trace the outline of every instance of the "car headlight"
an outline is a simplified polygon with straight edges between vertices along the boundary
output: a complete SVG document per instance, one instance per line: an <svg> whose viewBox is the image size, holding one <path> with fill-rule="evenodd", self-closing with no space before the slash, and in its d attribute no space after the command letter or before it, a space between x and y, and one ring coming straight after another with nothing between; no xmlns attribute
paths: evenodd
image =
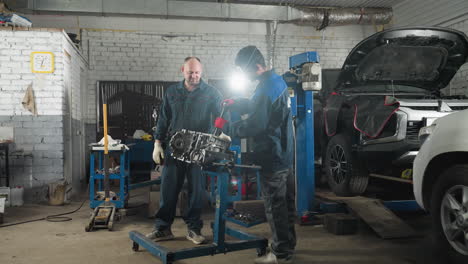
<svg viewBox="0 0 468 264"><path fill-rule="evenodd" d="M419 132L418 137L422 145L426 139L432 134L436 126L436 124L432 124L432 125L424 127L421 128Z"/></svg>

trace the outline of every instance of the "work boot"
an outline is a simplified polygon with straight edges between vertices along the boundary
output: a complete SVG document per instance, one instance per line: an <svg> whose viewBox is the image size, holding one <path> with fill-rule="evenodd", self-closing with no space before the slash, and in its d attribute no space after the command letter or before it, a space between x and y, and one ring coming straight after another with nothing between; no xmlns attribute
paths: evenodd
<svg viewBox="0 0 468 264"><path fill-rule="evenodd" d="M146 235L146 237L156 242L159 241L171 240L174 239L174 236L169 228L165 230L155 230L150 233Z"/></svg>
<svg viewBox="0 0 468 264"><path fill-rule="evenodd" d="M273 253L269 252L264 256L257 258L256 258L254 262L257 264L292 264L293 262L292 255L288 256L285 258L279 258L275 255Z"/></svg>
<svg viewBox="0 0 468 264"><path fill-rule="evenodd" d="M205 238L201 233L200 231L194 230L189 230L187 235L186 238L191 241L195 244L199 245L205 242Z"/></svg>

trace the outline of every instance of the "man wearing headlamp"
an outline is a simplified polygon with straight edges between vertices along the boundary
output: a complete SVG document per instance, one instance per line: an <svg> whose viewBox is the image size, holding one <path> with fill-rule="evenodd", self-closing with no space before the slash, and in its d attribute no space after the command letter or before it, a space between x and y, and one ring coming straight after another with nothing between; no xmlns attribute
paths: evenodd
<svg viewBox="0 0 468 264"><path fill-rule="evenodd" d="M255 163L262 166L261 177L261 184L267 219L270 225L272 234L271 251L266 256L256 259L255 263L291 263L296 243L296 237L294 225L295 219L295 182L292 170L293 158L293 142L291 112L289 106L289 95L287 86L283 79L272 70L267 69L263 55L256 46L248 46L241 49L236 56L235 63L249 79L260 81L251 100L237 100L229 99L224 101L224 105L230 105L230 109L241 114L249 114L248 118L230 124L220 118L216 120L215 126L223 130L228 136L241 138L252 137L253 147L256 158Z"/></svg>

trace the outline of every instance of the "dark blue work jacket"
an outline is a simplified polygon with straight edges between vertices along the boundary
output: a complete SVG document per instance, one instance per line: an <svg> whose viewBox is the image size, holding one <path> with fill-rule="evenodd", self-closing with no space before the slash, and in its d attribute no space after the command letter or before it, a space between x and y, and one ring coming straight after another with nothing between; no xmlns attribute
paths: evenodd
<svg viewBox="0 0 468 264"><path fill-rule="evenodd" d="M248 137L253 137L253 144L254 160L256 164L261 165L263 171L274 172L291 168L293 160L293 135L291 113L289 106L289 94L287 86L282 77L272 70L264 73L259 77L259 83L251 100L236 103L233 108L243 108L241 109L232 109L238 111L242 114L248 111L250 116L246 119L231 123L226 131L230 136L243 138Z"/></svg>
<svg viewBox="0 0 468 264"><path fill-rule="evenodd" d="M184 129L206 133L212 133L215 118L219 116L222 97L221 93L215 88L201 80L199 86L194 90L190 92L184 87L184 80L169 87L166 91L164 95L160 113L154 138L159 140L168 142L173 134L179 130Z"/></svg>

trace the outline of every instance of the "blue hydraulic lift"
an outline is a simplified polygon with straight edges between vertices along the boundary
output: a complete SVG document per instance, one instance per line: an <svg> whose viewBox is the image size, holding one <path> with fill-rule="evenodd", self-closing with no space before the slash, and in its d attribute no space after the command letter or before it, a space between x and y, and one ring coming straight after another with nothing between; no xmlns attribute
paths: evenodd
<svg viewBox="0 0 468 264"><path fill-rule="evenodd" d="M295 123L295 154L296 160L295 164L296 178L296 204L298 216L303 216L314 209L315 185L314 127L313 90L304 90L302 86L302 82L298 82L298 76L291 73L285 73L284 78L294 95L291 98L291 108L293 119ZM302 65L306 63L319 63L319 56L317 52L308 52L289 57L289 69L295 69L296 74L300 74Z"/></svg>
<svg viewBox="0 0 468 264"><path fill-rule="evenodd" d="M346 211L343 204L329 203L324 203L318 204L315 198L316 194L315 189L315 172L314 133L314 92L320 90L321 77L319 76L321 72L319 64L320 60L318 52L311 51L295 55L289 58L289 64L290 72L285 73L283 76L290 90L291 98L291 109L293 118L295 125L295 150L296 192L296 204L298 216L307 219L307 216L313 215L319 212L324 213L341 212ZM384 201L383 204L389 209L393 211L411 211L418 210L419 207L414 200L403 201ZM312 75L310 65L317 64L320 73L316 76ZM319 86L309 85L315 81ZM303 77L308 74L310 77Z"/></svg>

